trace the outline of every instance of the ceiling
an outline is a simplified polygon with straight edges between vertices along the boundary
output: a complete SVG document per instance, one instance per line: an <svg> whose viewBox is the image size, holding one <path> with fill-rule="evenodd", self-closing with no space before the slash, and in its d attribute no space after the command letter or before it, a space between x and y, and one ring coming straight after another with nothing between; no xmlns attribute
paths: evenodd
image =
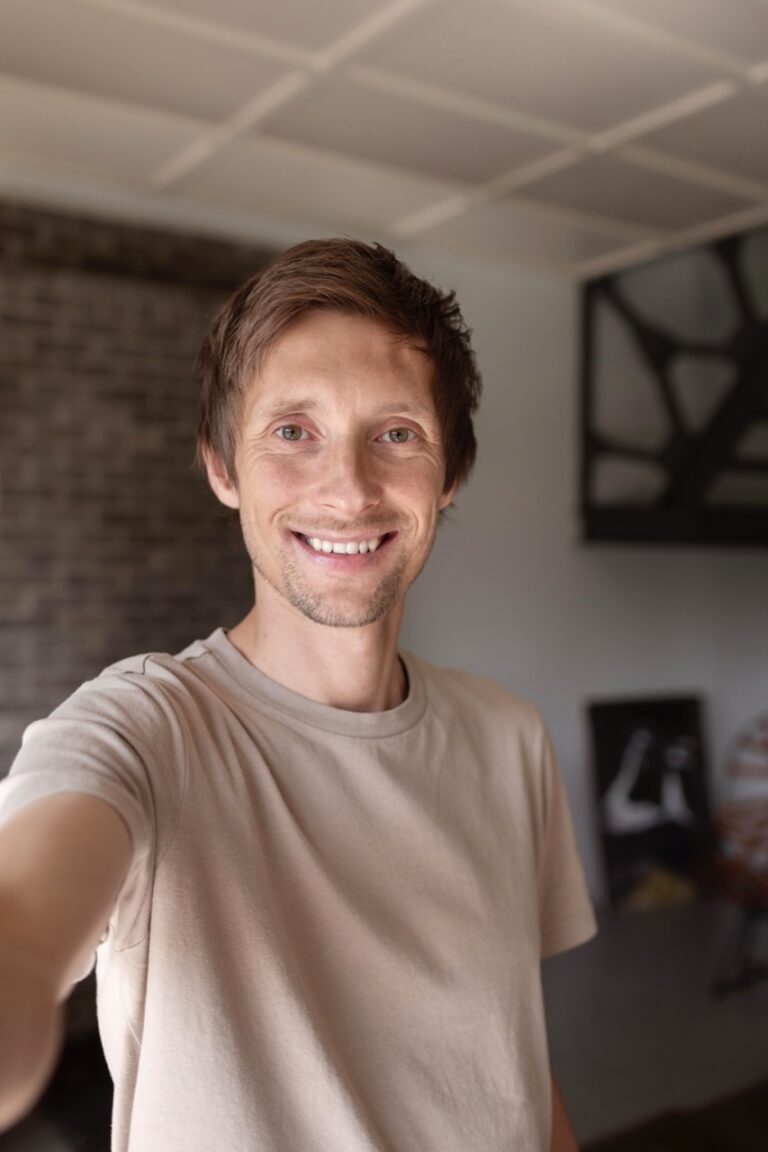
<svg viewBox="0 0 768 1152"><path fill-rule="evenodd" d="M589 277L768 221L768 0L86 0L0 0L0 190L71 202L122 197L166 213L243 231L264 214L298 227L375 236L395 244L405 241Z"/></svg>

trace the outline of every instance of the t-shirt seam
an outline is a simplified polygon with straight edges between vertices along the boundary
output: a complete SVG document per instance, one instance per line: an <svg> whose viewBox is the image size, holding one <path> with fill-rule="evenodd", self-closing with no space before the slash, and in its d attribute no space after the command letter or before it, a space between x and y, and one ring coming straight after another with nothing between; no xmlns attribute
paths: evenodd
<svg viewBox="0 0 768 1152"><path fill-rule="evenodd" d="M136 1033L128 1006L126 1002L125 987L125 982L121 974L119 977L119 995L123 1010L122 1014L124 1019L126 1028L133 1041L136 1048L137 1056L141 1054L141 1042ZM144 1008L146 1012L146 991L143 1002ZM145 970L145 979L146 977L146 968Z"/></svg>
<svg viewBox="0 0 768 1152"><path fill-rule="evenodd" d="M184 737L183 727L179 722L176 712L173 706L173 702L164 691L161 681L152 679L147 672L147 663L154 658L155 653L149 653L144 656L140 671L128 670L126 674L144 677L156 686L171 710L182 734L182 745L184 754L182 767L183 771L183 785L179 799L176 817L167 844L156 860L154 870L155 872L165 858L176 839L188 793L189 773L187 741Z"/></svg>
<svg viewBox="0 0 768 1152"><path fill-rule="evenodd" d="M201 641L202 651L174 657L179 663L186 664L202 659L207 655L211 654L210 650Z"/></svg>
<svg viewBox="0 0 768 1152"><path fill-rule="evenodd" d="M179 720L172 701L163 689L162 682L151 677L147 670L147 663L155 657L155 653L148 653L143 657L140 670L127 669L125 675L139 677L155 685L170 709L181 732L183 752L183 784L178 803L176 815L167 843L161 853L155 857L151 875L150 888L147 897L150 919L154 898L154 889L157 872L175 842L181 822L188 794L189 780L188 748L183 726ZM142 937L120 947L115 946L115 953L122 953L149 940L149 927Z"/></svg>
<svg viewBox="0 0 768 1152"><path fill-rule="evenodd" d="M113 949L115 953L123 953L137 947L146 942L149 938L149 932L147 932L139 939L120 946L115 945Z"/></svg>

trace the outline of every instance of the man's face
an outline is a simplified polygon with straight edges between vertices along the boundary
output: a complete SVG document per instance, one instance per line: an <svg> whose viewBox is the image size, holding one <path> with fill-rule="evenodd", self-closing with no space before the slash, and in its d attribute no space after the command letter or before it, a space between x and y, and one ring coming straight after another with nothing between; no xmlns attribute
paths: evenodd
<svg viewBox="0 0 768 1152"><path fill-rule="evenodd" d="M239 507L246 546L256 572L257 596L261 580L310 620L328 626L361 627L381 619L396 607L425 564L433 544L439 511L449 503L453 493L443 493L444 461L440 427L430 390L432 366L424 355L372 320L330 312L313 312L302 318L273 345L246 397L236 457L237 485L208 468L214 490L228 506Z"/></svg>

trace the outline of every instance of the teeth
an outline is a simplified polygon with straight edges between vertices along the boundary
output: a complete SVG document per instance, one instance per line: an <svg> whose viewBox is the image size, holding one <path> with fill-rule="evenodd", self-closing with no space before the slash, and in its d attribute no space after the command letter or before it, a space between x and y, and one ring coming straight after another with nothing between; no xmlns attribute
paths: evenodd
<svg viewBox="0 0 768 1152"><path fill-rule="evenodd" d="M306 542L317 552L352 555L360 553L373 552L379 547L382 537L376 538L367 541L343 543L305 537Z"/></svg>

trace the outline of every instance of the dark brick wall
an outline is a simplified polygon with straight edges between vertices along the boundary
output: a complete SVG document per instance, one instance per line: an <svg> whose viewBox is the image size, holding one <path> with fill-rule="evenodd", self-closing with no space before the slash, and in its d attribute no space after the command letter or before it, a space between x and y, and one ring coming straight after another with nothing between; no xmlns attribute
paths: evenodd
<svg viewBox="0 0 768 1152"><path fill-rule="evenodd" d="M116 659L145 650L175 651L221 624L233 624L249 606L253 586L238 527L192 471L196 406L195 357L211 315L225 295L266 260L268 253L240 246L0 204L0 704L0 776L7 771L27 722L46 713L82 682Z"/></svg>

